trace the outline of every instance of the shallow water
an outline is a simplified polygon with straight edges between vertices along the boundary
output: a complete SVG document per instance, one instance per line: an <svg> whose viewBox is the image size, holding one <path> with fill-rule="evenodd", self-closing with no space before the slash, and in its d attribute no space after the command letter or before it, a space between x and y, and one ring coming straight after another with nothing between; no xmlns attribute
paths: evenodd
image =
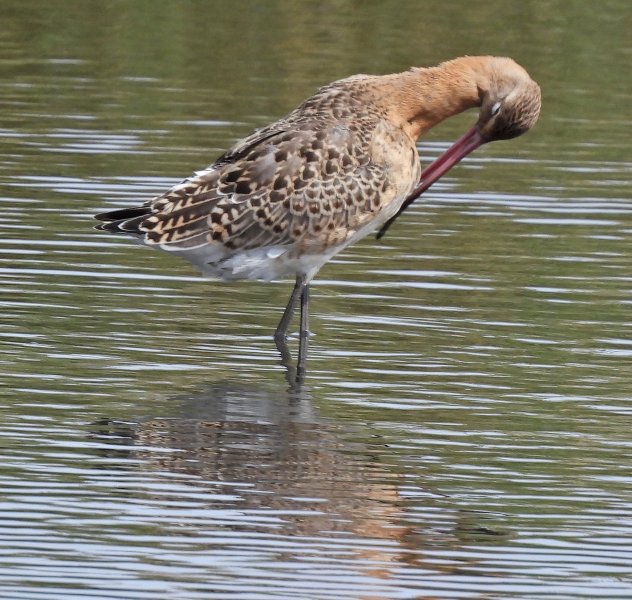
<svg viewBox="0 0 632 600"><path fill-rule="evenodd" d="M1 97L0 348L2 410L0 481L0 596L10 598L486 598L632 598L632 369L632 199L630 146L629 3L429 3L418 16L418 3L271 3L29 2L0 0L5 27L0 42ZM321 84L352 73L394 71L467 53L511 54L531 71L545 91L542 120L523 138L484 147L413 205L380 242L370 236L324 267L312 288L310 355L305 389L291 388L271 337L292 285L205 282L183 261L93 230L93 213L149 198L208 163L233 141L286 112ZM419 146L425 161L437 155L475 119L468 113L438 128Z"/></svg>

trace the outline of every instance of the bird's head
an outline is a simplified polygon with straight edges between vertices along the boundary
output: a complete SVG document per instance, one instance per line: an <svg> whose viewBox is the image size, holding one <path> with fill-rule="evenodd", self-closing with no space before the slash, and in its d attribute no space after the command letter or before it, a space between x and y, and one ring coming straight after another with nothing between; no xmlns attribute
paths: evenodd
<svg viewBox="0 0 632 600"><path fill-rule="evenodd" d="M480 146L492 141L515 138L527 132L538 120L541 104L541 94L539 85L532 80L527 71L511 59L494 57L466 57L445 63L447 72L456 82L465 81L477 82L478 98L474 95L470 100L470 106L480 106L478 122L472 127L422 172L418 184L410 193L395 216L391 217L382 227L377 235L378 239L383 236L390 225L403 210L462 159Z"/></svg>
<svg viewBox="0 0 632 600"><path fill-rule="evenodd" d="M481 100L481 105L478 122L476 126L484 142L514 138L528 131L538 120L541 104L541 95L540 88L537 83L533 81L525 70L511 59L505 58L497 58L489 63L489 73L486 78L484 86L479 86L479 93Z"/></svg>

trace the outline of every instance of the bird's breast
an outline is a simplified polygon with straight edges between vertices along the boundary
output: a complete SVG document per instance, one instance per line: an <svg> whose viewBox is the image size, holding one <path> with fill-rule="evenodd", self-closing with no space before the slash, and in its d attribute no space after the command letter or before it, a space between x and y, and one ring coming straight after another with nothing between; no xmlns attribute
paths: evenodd
<svg viewBox="0 0 632 600"><path fill-rule="evenodd" d="M387 121L381 121L376 128L371 139L371 160L374 164L383 165L385 181L387 181L387 189L383 195L380 209L380 213L394 213L417 182L421 172L418 153L414 141L400 128Z"/></svg>

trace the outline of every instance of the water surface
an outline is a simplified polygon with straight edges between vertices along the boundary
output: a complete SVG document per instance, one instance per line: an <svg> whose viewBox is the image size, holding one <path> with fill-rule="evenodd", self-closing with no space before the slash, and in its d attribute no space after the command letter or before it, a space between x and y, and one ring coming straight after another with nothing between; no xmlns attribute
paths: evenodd
<svg viewBox="0 0 632 600"><path fill-rule="evenodd" d="M632 598L631 358L632 258L629 39L632 10L627 2L583 3L386 2L355 3L51 2L0 1L3 26L0 66L0 178L0 331L1 397L0 595L9 598L363 598ZM93 213L145 200L209 163L240 136L284 114L322 83L357 72L391 72L464 54L509 54L526 66L543 87L543 119L527 137L484 147L414 204L381 241L368 237L324 267L312 288L311 346L305 389L291 389L271 337L292 285L205 282L184 261L93 230ZM422 141L419 149L426 162L447 147L476 117L472 113L450 120Z"/></svg>

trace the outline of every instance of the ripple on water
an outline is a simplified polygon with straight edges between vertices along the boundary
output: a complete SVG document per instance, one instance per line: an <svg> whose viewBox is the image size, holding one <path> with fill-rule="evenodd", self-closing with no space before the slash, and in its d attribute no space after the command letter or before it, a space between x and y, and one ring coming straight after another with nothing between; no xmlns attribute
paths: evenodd
<svg viewBox="0 0 632 600"><path fill-rule="evenodd" d="M98 591L111 597L151 598L160 589L194 598L215 597L247 589L255 595L265 588L272 595L327 599L336 594L417 597L420 592L438 597L472 597L529 588L534 597L544 598L557 591L564 597L567 577L580 581L578 597L615 597L626 590L624 579L632 556L626 544L632 522L623 516L631 507L620 495L629 485L624 467L605 475L599 467L630 445L629 441L571 433L543 431L539 434L499 426L506 419L500 411L465 429L440 406L421 423L391 419L361 425L356 417L344 417L347 425L318 417L309 395L289 399L285 390L227 382L166 399L174 417L137 420L77 419L74 407L50 401L29 406L33 413L48 405L49 416L14 416L4 429L2 519L0 531L11 567L1 575L15 598L28 598L35 586L53 593L72 587L77 595ZM613 576L593 595L595 571ZM99 415L99 404L90 400L90 412ZM595 471L585 469L587 459Z"/></svg>
<svg viewBox="0 0 632 600"><path fill-rule="evenodd" d="M219 85L207 71L195 90L185 80L117 74L116 56L128 46L121 44L101 76L92 60L35 57L20 77L0 83L8 103L2 130L4 191L0 221L0 385L3 397L0 454L0 580L10 598L286 598L312 600L335 598L622 598L631 596L630 411L630 222L629 163L610 160L609 144L596 147L525 142L510 159L492 157L499 149L482 151L435 187L378 242L370 237L333 259L313 285L308 388L288 391L284 369L270 337L291 289L289 284L222 284L202 281L184 262L93 230L93 213L147 199L171 186L281 107L268 78L258 78L256 98L234 76ZM610 121L610 136L624 148L622 121ZM436 156L448 142L423 144L424 157ZM257 42L266 8L257 12ZM170 55L178 64L189 43ZM585 124L607 129L608 123L587 119Z"/></svg>

